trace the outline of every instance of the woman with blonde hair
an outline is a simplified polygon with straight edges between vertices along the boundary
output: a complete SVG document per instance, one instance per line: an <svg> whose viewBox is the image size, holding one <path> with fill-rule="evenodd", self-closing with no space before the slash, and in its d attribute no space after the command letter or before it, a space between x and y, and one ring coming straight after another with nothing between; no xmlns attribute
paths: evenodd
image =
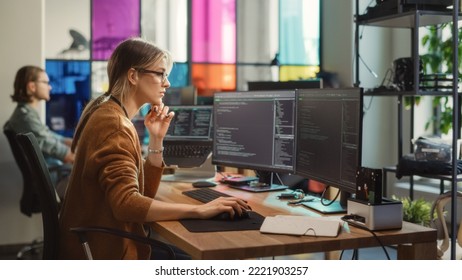
<svg viewBox="0 0 462 280"><path fill-rule="evenodd" d="M220 198L203 205L195 205L163 202L155 199L163 171L162 142L174 114L161 102L170 84L167 77L172 67L172 59L169 53L140 38L131 38L120 43L113 52L108 63L109 88L107 92L87 105L78 124L72 147L77 154L60 217L61 236L60 245L60 257L64 259L81 259L85 257L77 236L69 231L70 227L89 226L99 226L119 229L141 235L146 235L144 224L149 222L187 218L210 218L223 212L228 212L231 216L240 215L248 206L245 202L237 198ZM97 234L89 234L89 241L94 259L149 259L152 251L149 246L116 237ZM147 103L151 104L151 111L146 115L144 123L149 133L149 152L147 158L143 160L139 139L135 128L130 120L134 117L142 106Z"/></svg>

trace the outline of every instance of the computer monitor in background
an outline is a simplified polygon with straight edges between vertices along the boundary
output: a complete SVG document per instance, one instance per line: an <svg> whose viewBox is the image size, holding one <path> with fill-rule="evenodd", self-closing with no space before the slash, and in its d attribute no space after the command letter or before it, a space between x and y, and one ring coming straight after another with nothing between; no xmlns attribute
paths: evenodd
<svg viewBox="0 0 462 280"><path fill-rule="evenodd" d="M187 86L185 87L171 87L166 90L166 93L163 98L163 103L167 105L167 106L190 105L196 105L197 103L197 89L193 86Z"/></svg>
<svg viewBox="0 0 462 280"><path fill-rule="evenodd" d="M356 169L361 166L363 101L361 88L344 88L342 89L306 89L296 90L296 117L295 148L296 160L294 173L340 189L342 197L339 201L334 202L328 206L323 205L322 199L302 204L323 213L342 212L346 211L346 198L356 190Z"/></svg>
<svg viewBox="0 0 462 280"><path fill-rule="evenodd" d="M323 88L323 83L322 79L315 79L302 80L286 81L248 81L248 91L263 90L288 90L318 88Z"/></svg>
<svg viewBox="0 0 462 280"><path fill-rule="evenodd" d="M190 182L205 179L209 179L215 176L215 168L212 166L210 157L212 150L212 120L213 106L208 106L193 105L189 106L169 106L170 110L176 114L171 122L163 143L164 147L164 160L167 166L176 167L175 174L168 176L163 176L162 180L167 181L185 181Z"/></svg>
<svg viewBox="0 0 462 280"><path fill-rule="evenodd" d="M238 92L220 92L214 94L214 111L213 115L214 127L212 163L218 165L255 170L257 174L261 171L276 173L281 172L294 172L294 132L295 110L295 91L240 91ZM273 176L259 177L261 189L266 191L287 188L284 183L274 184ZM252 191L259 191L257 186L255 189L244 189Z"/></svg>
<svg viewBox="0 0 462 280"><path fill-rule="evenodd" d="M74 135L75 129L85 104L85 100L79 100L79 96L75 94L55 94L51 96L50 101L46 102L46 122L49 127L54 131L66 137L72 138Z"/></svg>

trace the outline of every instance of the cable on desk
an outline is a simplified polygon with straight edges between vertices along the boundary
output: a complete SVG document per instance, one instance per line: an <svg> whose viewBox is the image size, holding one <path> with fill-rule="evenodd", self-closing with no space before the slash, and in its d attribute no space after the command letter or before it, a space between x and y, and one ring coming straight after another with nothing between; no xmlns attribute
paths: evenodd
<svg viewBox="0 0 462 280"><path fill-rule="evenodd" d="M352 255L351 260L358 260L358 249L353 249L353 251ZM342 260L343 256L343 254L345 251L346 250L342 250L340 255L339 260Z"/></svg>
<svg viewBox="0 0 462 280"><path fill-rule="evenodd" d="M320 198L320 201L323 206L328 206L335 202L338 197L339 196L341 191L339 189L335 197L331 200L330 201L329 203L325 203L324 200L326 199L325 196L326 192L329 188L330 186L328 185L323 191Z"/></svg>
<svg viewBox="0 0 462 280"><path fill-rule="evenodd" d="M310 231L312 231L314 235L314 237L317 237L316 232L314 228L311 227L307 229L303 235L305 235Z"/></svg>
<svg viewBox="0 0 462 280"><path fill-rule="evenodd" d="M378 242L382 248L387 258L387 260L390 260L390 257L385 247L378 236L375 233L375 232L355 221L351 220L352 215L346 215L341 218L342 220L343 221L348 223L348 225L354 226L367 231L371 233ZM343 250L342 253L340 256L340 261L343 254ZM355 254L358 252L354 253Z"/></svg>

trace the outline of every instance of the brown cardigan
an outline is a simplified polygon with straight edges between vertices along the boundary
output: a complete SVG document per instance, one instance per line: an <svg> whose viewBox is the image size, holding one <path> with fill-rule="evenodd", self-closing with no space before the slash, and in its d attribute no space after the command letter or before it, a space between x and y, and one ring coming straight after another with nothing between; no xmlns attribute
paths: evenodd
<svg viewBox="0 0 462 280"><path fill-rule="evenodd" d="M84 252L75 233L70 232L68 228L82 226L100 226L118 229L144 235L143 223L153 198L157 192L163 169L151 165L143 160L138 136L132 123L125 115L121 107L110 99L99 107L92 115L83 131L79 142L75 160L60 218L60 259L85 259ZM89 243L94 259L150 259L150 247L145 245L121 238L99 233L88 233Z"/></svg>

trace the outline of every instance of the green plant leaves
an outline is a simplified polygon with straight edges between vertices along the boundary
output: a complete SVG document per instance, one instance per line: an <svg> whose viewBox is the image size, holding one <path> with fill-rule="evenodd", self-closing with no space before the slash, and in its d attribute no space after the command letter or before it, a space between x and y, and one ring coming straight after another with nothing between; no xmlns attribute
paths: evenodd
<svg viewBox="0 0 462 280"><path fill-rule="evenodd" d="M444 29L448 29L452 30L453 26L451 23L435 26L428 27L429 32L421 38L421 42L422 46L427 48L427 53L420 56L422 63L424 73L428 74L447 73L452 73L453 61L453 40L451 35L443 41L441 33ZM426 131L432 123L439 133L444 134L448 134L452 127L452 122L453 114L452 105L448 96L438 96L433 98L433 106L439 113L438 117L434 116L427 121L425 125ZM461 60L462 45L458 43L458 55L459 53L458 69L460 69L462 58ZM459 29L458 37L460 42L462 35L462 29ZM460 72L458 76L460 79Z"/></svg>
<svg viewBox="0 0 462 280"><path fill-rule="evenodd" d="M397 198L393 195L393 199L399 199L403 204L403 220L406 221L426 226L430 226L431 217L430 216L431 208L431 204L422 198L416 200L412 200L408 197L404 198Z"/></svg>

